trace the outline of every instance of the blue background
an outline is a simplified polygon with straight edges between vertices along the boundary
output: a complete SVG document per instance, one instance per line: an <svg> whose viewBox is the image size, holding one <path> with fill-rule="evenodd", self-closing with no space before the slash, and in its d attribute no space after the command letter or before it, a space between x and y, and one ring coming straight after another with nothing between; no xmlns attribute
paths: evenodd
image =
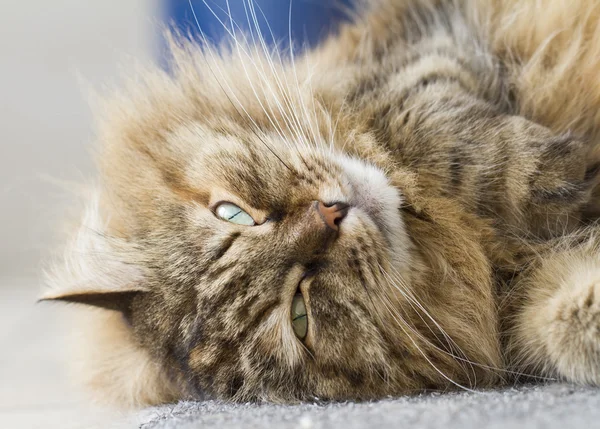
<svg viewBox="0 0 600 429"><path fill-rule="evenodd" d="M346 11L354 0L254 0L256 14L261 32L266 42L271 46L275 41L285 50L289 45L290 24L289 17L291 3L291 33L295 51L308 47L313 46L329 34L341 20L347 18ZM200 34L190 6L187 0L163 0L163 7L164 19L167 24L172 24L186 35L188 31L200 41ZM202 0L193 0L192 5L203 32L211 42L218 42L227 34L223 27ZM245 0L230 0L229 5L234 22L244 30L248 30L248 20L244 6ZM225 0L207 0L208 5L219 17L225 23L230 26L229 18L227 14L227 4Z"/></svg>

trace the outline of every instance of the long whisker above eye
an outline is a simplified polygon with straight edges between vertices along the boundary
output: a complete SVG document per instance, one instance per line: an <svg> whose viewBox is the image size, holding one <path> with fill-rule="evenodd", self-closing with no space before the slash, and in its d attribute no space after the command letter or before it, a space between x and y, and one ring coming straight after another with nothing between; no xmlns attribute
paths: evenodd
<svg viewBox="0 0 600 429"><path fill-rule="evenodd" d="M293 94L288 83L279 77L278 73L261 31L256 11L257 6L261 13L273 40L275 39L270 25L262 9L253 0L243 0L244 7L246 11L249 27L254 26L260 46L268 62L270 71L283 97L285 107L290 111L288 115L276 95L275 100L284 119L287 127L289 131L294 133L298 143L302 145L303 149L314 154L314 149L309 142L299 117L294 106L293 99ZM298 90L298 98L297 103L304 112L306 110L299 86L295 66L292 55L292 66L296 80L296 87ZM276 44L274 50L277 56L281 70L285 69L279 48ZM313 123L307 115L307 121L313 133L313 138L317 144L320 140L314 132ZM303 160L305 159L299 151L298 156ZM314 98L311 90L310 96L314 103ZM250 16L253 20L250 24ZM254 33L251 33L254 41ZM266 76L266 72L263 67L263 71ZM248 6L246 10L246 1Z"/></svg>
<svg viewBox="0 0 600 429"><path fill-rule="evenodd" d="M314 124L318 124L316 117L316 112L314 102L314 96L311 84L309 95L311 99L314 114L312 119L302 100L302 98L295 60L294 45L292 35L292 12L293 0L290 0L290 3L288 15L288 33L290 56L293 71L300 103L307 121L310 125L310 126L314 141L317 145L320 141L318 134L320 133L314 131ZM309 85L312 81L309 74L307 73Z"/></svg>
<svg viewBox="0 0 600 429"><path fill-rule="evenodd" d="M248 4L250 5L254 22L263 48L264 53L269 62L270 67L279 89L282 93L284 101L290 112L291 119L285 114L286 119L292 123L293 127L300 134L299 138L308 150L311 146L306 143L306 138L298 116L291 102L292 98L292 93L289 85L283 85L287 83L284 78L283 82L279 77L276 70L275 65L267 48L261 33L255 9L257 6L261 13L264 21L270 33L272 40L276 40L271 27L262 8L252 0L248 0ZM279 63L282 69L284 68L280 50L275 42L274 50L279 60ZM300 97L298 101L302 101ZM300 103L302 108L304 106ZM286 114L283 110L282 113Z"/></svg>
<svg viewBox="0 0 600 429"><path fill-rule="evenodd" d="M204 4L209 9L233 40L248 81L258 102L286 146L290 148L283 129L275 118L275 113L268 104L263 104L246 69L245 60L260 73L257 77L263 86L262 91L264 95L269 95L274 101L283 119L288 132L293 134L297 143L302 145L304 149L310 152L314 151L313 147L308 143L302 123L296 112L296 107L299 103L301 110L306 111L298 83L298 99L296 103L293 102L293 94L288 85L284 85L285 79L281 79L261 31L255 7L258 7L271 34L272 40L276 39L262 9L251 0L242 1L254 47L261 48L269 67L267 71L260 60L255 60L245 48L250 46L240 27L233 20L228 0L226 2L227 10L220 8L229 18L231 28L227 27L204 0ZM274 51L279 61L281 70L285 69L278 47L275 45ZM313 137L318 143L320 139L314 132L313 123L307 115L307 122L313 132ZM243 47L237 38L236 27L241 32L244 43ZM274 89L267 76L271 76L277 88ZM283 97L283 103L280 99L278 93ZM303 154L297 153L301 158ZM258 40L254 38L256 33ZM314 103L311 90L311 98ZM294 67L294 74L297 75Z"/></svg>
<svg viewBox="0 0 600 429"><path fill-rule="evenodd" d="M249 127L259 140L269 151L274 156L293 174L297 176L297 172L281 158L259 133L260 128L233 92L230 86L225 81L225 83L229 89L229 92L224 89L222 81L218 77L203 52L202 56L215 80L234 109L243 121L249 123ZM187 0L193 15L193 16L205 46L204 47L214 60L214 56L206 35L201 27L191 0ZM230 93L235 98L237 105L232 100ZM242 115L239 109L240 107L246 116ZM267 113L267 116L270 120L270 116Z"/></svg>
<svg viewBox="0 0 600 429"><path fill-rule="evenodd" d="M292 120L296 118L294 109L293 109L289 100L288 94L285 90L277 72L275 65L271 57L272 55L267 48L267 45L261 32L253 0L247 0L247 9L245 0L243 2L250 29L254 26L258 40L258 46L253 36L253 39L256 47L262 48L263 54L268 62L269 70L274 80L278 90L283 97L283 105L270 83L262 76L263 84L265 82L283 118L288 131L294 134L297 141L305 147L309 147L306 143L302 128L298 123ZM249 58L250 63L258 70L258 68L252 58ZM261 70L264 76L268 75L261 63ZM275 51L280 58L278 49L275 45ZM251 16L252 22L249 21ZM284 108L284 104L288 111Z"/></svg>
<svg viewBox="0 0 600 429"><path fill-rule="evenodd" d="M248 80L255 94L257 100L265 112L270 117L255 90L244 63L246 60L258 71L263 72L259 77L260 81L265 85L278 107L280 112L284 119L284 123L290 132L294 133L296 138L299 142L304 143L304 139L299 127L291 121L280 101L270 82L265 78L268 74L260 61L257 63L247 50L243 48L237 39L237 35L235 29L237 27L244 38L245 46L249 47L247 39L241 32L241 29L233 20L230 8L229 0L226 0L227 11L223 10L229 18L231 30L224 24L206 3L204 0L205 4L221 24L225 30L232 38L235 43L237 51ZM272 75L279 90L283 93L284 99L284 103L289 110L290 114L294 114L294 109L290 106L273 62L269 51L262 35L252 0L248 0L248 6L246 6L246 0L242 1L252 37L254 47L260 46L267 61ZM277 121L271 124L279 129L280 135L285 143L285 137L283 137L283 130ZM258 46L252 30L252 25L254 25L260 43ZM268 104L270 115L275 114ZM253 19L251 24L248 9ZM263 89L263 95L266 95L264 88ZM277 47L275 52L279 53ZM243 52L245 58L241 57Z"/></svg>

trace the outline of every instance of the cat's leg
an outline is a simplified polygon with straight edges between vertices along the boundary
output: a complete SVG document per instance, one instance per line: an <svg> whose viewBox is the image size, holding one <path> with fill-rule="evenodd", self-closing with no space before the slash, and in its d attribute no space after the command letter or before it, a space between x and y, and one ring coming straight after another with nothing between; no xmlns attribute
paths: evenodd
<svg viewBox="0 0 600 429"><path fill-rule="evenodd" d="M577 236L567 238L538 254L534 262L513 287L510 297L512 314L505 314L508 329L508 358L513 370L561 378L576 383L600 385L600 228L583 231Z"/></svg>

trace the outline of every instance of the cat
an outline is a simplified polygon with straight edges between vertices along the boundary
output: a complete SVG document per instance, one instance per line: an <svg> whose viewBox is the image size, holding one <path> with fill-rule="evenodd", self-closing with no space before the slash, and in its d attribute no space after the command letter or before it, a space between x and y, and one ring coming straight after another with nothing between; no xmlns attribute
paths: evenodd
<svg viewBox="0 0 600 429"><path fill-rule="evenodd" d="M245 35L232 26L230 44L218 49L174 35L170 39L172 70L148 69L126 88L110 96L99 110L98 153L99 182L89 192L86 208L63 256L48 275L49 288L42 299L86 304L75 329L82 331L86 382L105 399L124 405L143 405L209 397L237 401L366 400L431 390L485 388L523 377L556 378L584 384L600 385L600 229L597 225L600 163L600 26L600 4L583 0L538 2L479 0L383 0L371 3L317 48L298 56L268 51L256 29ZM246 3L251 15L258 10L250 0Z"/></svg>

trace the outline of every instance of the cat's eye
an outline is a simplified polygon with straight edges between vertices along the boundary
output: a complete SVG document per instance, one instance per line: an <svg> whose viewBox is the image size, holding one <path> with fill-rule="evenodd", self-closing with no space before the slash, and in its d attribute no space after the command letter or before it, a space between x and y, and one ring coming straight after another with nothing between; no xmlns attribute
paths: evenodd
<svg viewBox="0 0 600 429"><path fill-rule="evenodd" d="M301 293L297 293L294 297L292 301L291 315L292 325L293 330L295 334L300 340L304 340L307 334L308 328L308 320L305 302L303 297Z"/></svg>
<svg viewBox="0 0 600 429"><path fill-rule="evenodd" d="M221 202L215 209L215 215L221 219L225 220L232 223L241 225L252 226L256 225L256 223L252 217L246 212L238 206L232 203L228 202Z"/></svg>

